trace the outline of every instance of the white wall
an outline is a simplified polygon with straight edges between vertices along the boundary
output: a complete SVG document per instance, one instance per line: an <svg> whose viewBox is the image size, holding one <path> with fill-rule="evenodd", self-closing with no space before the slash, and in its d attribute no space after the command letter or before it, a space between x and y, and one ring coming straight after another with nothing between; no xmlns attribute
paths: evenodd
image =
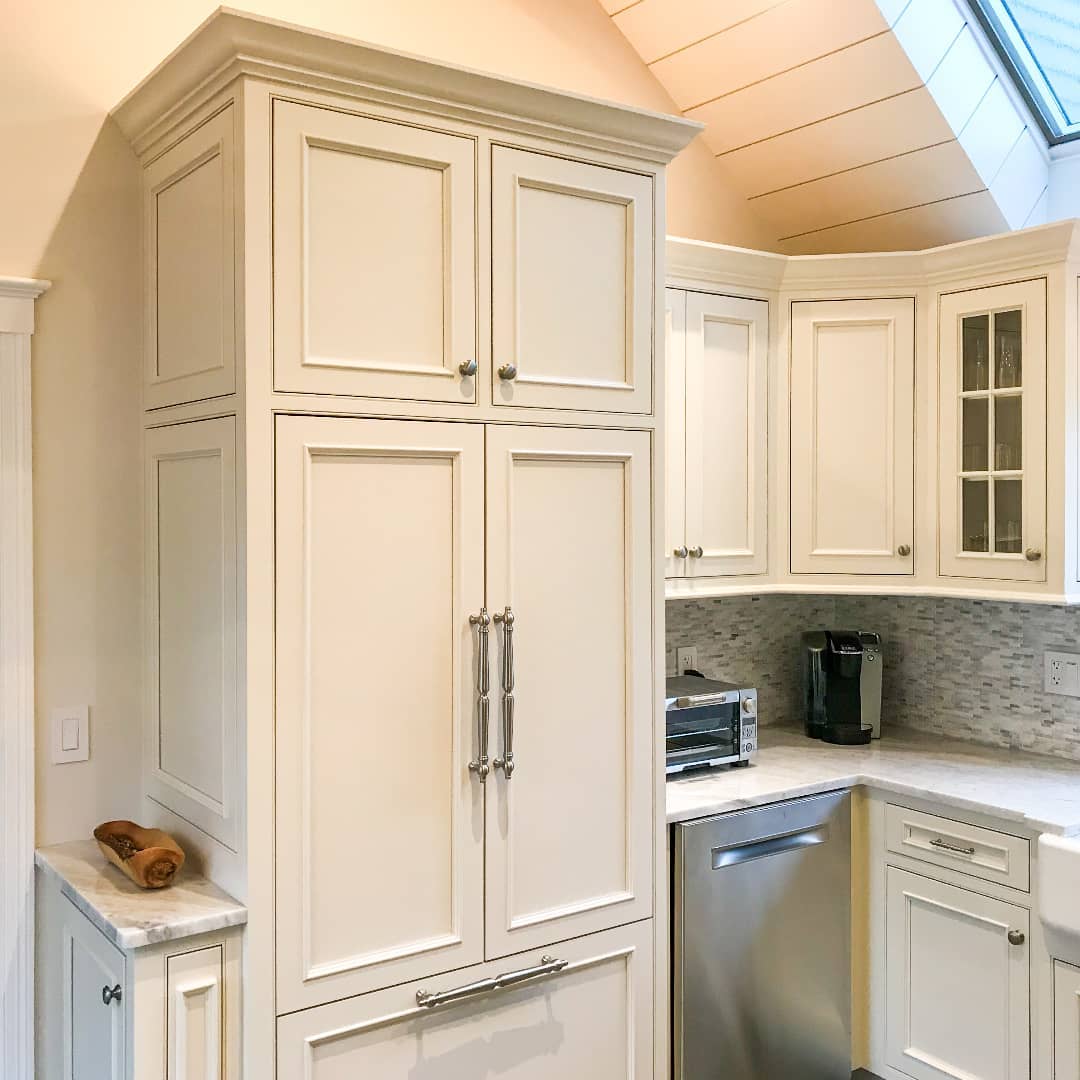
<svg viewBox="0 0 1080 1080"><path fill-rule="evenodd" d="M1052 221L1075 217L1080 217L1080 140L1052 151L1052 160L1049 172L1048 207L1047 221Z"/></svg>
<svg viewBox="0 0 1080 1080"><path fill-rule="evenodd" d="M139 685L138 330L138 212L135 159L107 114L109 109L213 10L211 0L99 0L93 3L45 1L7 7L0 41L0 273L52 278L56 285L40 305L34 364L38 698L38 842L49 843L81 835L104 818L137 814ZM594 0L263 0L252 7L259 13L510 76L672 112L673 104ZM711 153L698 141L671 168L668 225L675 234L761 247L767 240L744 201L728 187ZM87 702L92 708L91 760L85 764L49 765L47 717L52 706Z"/></svg>

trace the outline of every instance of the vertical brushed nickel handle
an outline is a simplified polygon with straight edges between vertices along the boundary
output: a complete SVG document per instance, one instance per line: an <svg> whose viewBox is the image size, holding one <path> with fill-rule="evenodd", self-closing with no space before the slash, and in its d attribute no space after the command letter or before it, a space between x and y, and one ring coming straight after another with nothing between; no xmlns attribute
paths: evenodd
<svg viewBox="0 0 1080 1080"><path fill-rule="evenodd" d="M491 619L485 606L478 615L469 615L469 624L477 628L478 647L477 652L478 656L476 681L477 695L477 730L478 757L469 763L469 769L477 774L481 783L485 783L490 770L488 751L489 713L490 709L489 694L490 688L488 654L489 631Z"/></svg>
<svg viewBox="0 0 1080 1080"><path fill-rule="evenodd" d="M469 377L476 374L478 366L475 358L467 361L462 361L459 365L459 372L462 377Z"/></svg>
<svg viewBox="0 0 1080 1080"><path fill-rule="evenodd" d="M494 614L494 622L502 625L504 643L501 686L502 690L502 726L503 756L494 758L493 766L503 770L507 780L511 780L515 767L513 746L514 734L514 662L513 639L515 616L510 606L506 606L503 612Z"/></svg>
<svg viewBox="0 0 1080 1080"><path fill-rule="evenodd" d="M497 373L500 379L504 381L513 381L517 376L518 370L515 364L511 363L507 363L498 368Z"/></svg>
<svg viewBox="0 0 1080 1080"><path fill-rule="evenodd" d="M689 554L689 550L685 544L673 550L673 557L681 559L687 558Z"/></svg>

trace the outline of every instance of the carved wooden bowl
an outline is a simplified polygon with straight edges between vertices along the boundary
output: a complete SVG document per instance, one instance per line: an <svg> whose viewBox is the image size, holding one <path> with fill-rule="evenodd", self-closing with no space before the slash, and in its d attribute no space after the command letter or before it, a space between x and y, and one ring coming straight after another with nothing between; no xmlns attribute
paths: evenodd
<svg viewBox="0 0 1080 1080"><path fill-rule="evenodd" d="M173 838L162 830L144 828L131 821L119 820L104 823L95 828L93 835L105 857L139 886L146 889L158 889L170 885L185 859L184 852Z"/></svg>

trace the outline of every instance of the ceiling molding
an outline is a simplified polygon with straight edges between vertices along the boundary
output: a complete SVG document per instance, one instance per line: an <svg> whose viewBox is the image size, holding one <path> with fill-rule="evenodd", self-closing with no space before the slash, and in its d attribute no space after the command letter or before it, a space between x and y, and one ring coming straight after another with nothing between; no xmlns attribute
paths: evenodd
<svg viewBox="0 0 1080 1080"><path fill-rule="evenodd" d="M16 277L0 277L0 333L29 334L34 333L34 301L50 288L52 283L45 280Z"/></svg>

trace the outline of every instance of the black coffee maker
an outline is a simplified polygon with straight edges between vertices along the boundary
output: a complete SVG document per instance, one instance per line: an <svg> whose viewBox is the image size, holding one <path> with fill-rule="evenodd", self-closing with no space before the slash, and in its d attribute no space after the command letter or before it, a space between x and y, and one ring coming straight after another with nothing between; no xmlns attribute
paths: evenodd
<svg viewBox="0 0 1080 1080"><path fill-rule="evenodd" d="M807 735L833 744L848 745L865 744L880 733L881 685L881 638L876 633L842 630L827 630L803 633L803 664Z"/></svg>

